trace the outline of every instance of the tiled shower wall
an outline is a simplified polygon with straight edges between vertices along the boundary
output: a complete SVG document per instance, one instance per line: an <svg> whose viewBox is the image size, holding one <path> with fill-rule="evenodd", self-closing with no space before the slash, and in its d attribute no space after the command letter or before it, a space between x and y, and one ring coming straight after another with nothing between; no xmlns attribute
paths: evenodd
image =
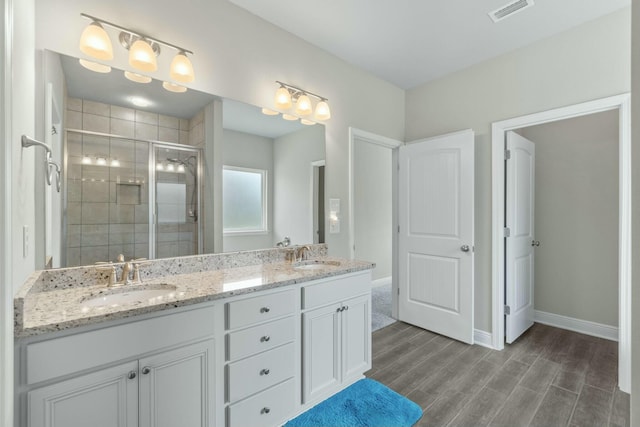
<svg viewBox="0 0 640 427"><path fill-rule="evenodd" d="M66 215L67 237L67 266L84 265L102 261L114 261L119 253L128 258L149 257L148 153L149 143L136 140L155 140L189 145L197 140L191 135L198 126L195 119L188 120L74 98L67 98L66 128L125 136L121 138L105 136L88 135L70 131L67 135L67 208ZM193 252L197 247L197 225L188 218L186 224L160 224L156 238L165 247L176 248L165 252L158 251L157 257L185 255ZM83 156L88 156L94 161L92 165L82 164ZM95 164L98 157L104 158L108 164L103 166ZM118 160L119 166L110 166L112 160ZM176 227L182 231L173 232Z"/></svg>

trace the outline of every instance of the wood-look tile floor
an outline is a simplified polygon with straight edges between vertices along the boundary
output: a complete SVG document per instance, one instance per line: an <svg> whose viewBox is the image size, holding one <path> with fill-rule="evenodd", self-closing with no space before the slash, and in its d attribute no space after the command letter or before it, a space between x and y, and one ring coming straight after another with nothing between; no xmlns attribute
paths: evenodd
<svg viewBox="0 0 640 427"><path fill-rule="evenodd" d="M499 352L475 345L471 346L401 322L397 322L373 333L372 369L365 374L411 399L423 408L424 414L416 426L542 426L546 427L629 426L629 395L620 391L617 384L618 343L547 326L536 324L513 344Z"/></svg>

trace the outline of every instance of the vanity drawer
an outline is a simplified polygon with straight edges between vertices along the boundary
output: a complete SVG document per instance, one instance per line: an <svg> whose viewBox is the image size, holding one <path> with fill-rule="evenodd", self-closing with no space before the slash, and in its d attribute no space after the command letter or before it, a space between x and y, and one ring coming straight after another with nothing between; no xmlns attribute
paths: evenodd
<svg viewBox="0 0 640 427"><path fill-rule="evenodd" d="M228 383L228 402L234 402L265 389L294 376L296 363L295 360L296 353L294 344L292 343L286 345L252 357L227 365Z"/></svg>
<svg viewBox="0 0 640 427"><path fill-rule="evenodd" d="M227 360L234 361L264 351L271 349L295 340L295 317L291 316L286 318L263 324L239 331L229 333L227 336Z"/></svg>
<svg viewBox="0 0 640 427"><path fill-rule="evenodd" d="M306 309L323 306L337 302L343 301L352 297L368 293L371 291L371 272L338 278L302 287L302 308Z"/></svg>
<svg viewBox="0 0 640 427"><path fill-rule="evenodd" d="M227 427L268 426L277 426L288 420L293 414L295 407L295 382L293 378L260 393L245 400L229 406L227 409Z"/></svg>
<svg viewBox="0 0 640 427"><path fill-rule="evenodd" d="M234 329L269 320L286 315L293 314L296 309L296 301L297 289L293 289L282 292L279 292L240 300L232 302L226 304L227 312L227 329Z"/></svg>

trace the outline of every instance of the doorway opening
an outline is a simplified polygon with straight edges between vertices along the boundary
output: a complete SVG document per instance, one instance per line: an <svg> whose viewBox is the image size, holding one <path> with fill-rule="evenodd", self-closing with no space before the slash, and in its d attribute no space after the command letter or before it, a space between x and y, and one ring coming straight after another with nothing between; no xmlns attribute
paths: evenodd
<svg viewBox="0 0 640 427"><path fill-rule="evenodd" d="M402 142L350 127L349 142L349 213L350 217L349 230L350 257L375 262L377 266L373 273L373 285L372 321L374 330L388 325L397 319L397 231L398 220L396 195L393 189L397 187L397 172L398 150Z"/></svg>
<svg viewBox="0 0 640 427"><path fill-rule="evenodd" d="M313 243L318 244L325 243L325 198L325 160L311 162L312 185L312 189L311 193L312 197L313 227Z"/></svg>
<svg viewBox="0 0 640 427"><path fill-rule="evenodd" d="M505 165L505 139L508 132L533 126L610 111L618 111L618 127L618 218L617 235L618 316L619 331L618 335L619 357L618 364L619 386L622 391L629 392L630 384L630 294L631 263L630 252L631 200L630 127L629 95L625 94L494 123L492 127L492 199L493 206L492 225L492 277L492 347L498 350L504 349L505 325L505 289L507 264L505 260L506 252L504 243L506 230L505 193L505 178L507 171ZM538 238L531 239L534 245Z"/></svg>

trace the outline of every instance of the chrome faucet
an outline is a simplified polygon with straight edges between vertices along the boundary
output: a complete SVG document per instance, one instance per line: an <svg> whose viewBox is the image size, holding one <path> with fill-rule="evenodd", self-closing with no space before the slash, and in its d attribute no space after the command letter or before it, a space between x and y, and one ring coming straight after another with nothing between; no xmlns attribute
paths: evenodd
<svg viewBox="0 0 640 427"><path fill-rule="evenodd" d="M130 272L133 268L132 263L131 261L127 262L125 262L124 254L120 254L117 259L118 262L124 263L123 266L121 278L116 284L129 284L130 282L129 278L130 274Z"/></svg>
<svg viewBox="0 0 640 427"><path fill-rule="evenodd" d="M307 245L303 246L300 246L296 249L295 254L295 262L299 262L304 261L308 259L308 253L310 252L311 248Z"/></svg>
<svg viewBox="0 0 640 427"><path fill-rule="evenodd" d="M291 242L289 237L285 236L284 239L276 244L276 247L280 248L289 246Z"/></svg>

